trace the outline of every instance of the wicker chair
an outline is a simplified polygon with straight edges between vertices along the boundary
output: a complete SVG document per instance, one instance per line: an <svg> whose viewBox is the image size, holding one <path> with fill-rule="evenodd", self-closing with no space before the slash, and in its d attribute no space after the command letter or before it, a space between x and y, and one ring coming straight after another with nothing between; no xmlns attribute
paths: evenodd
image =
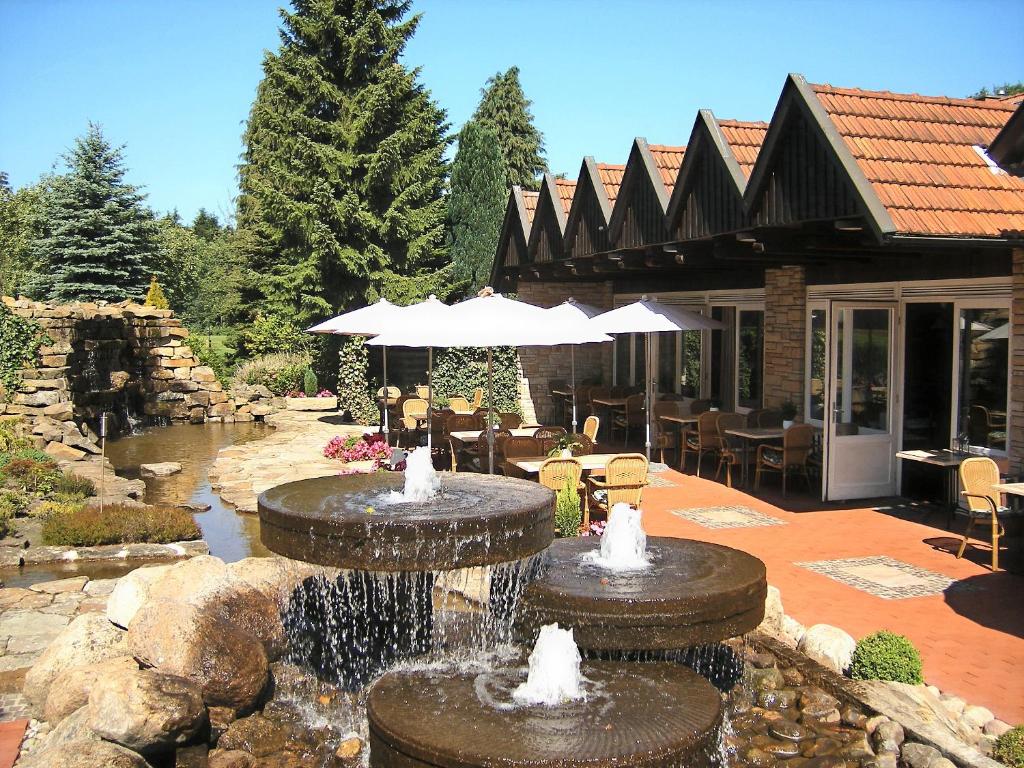
<svg viewBox="0 0 1024 768"><path fill-rule="evenodd" d="M583 433L590 439L592 443L596 443L599 429L600 421L599 417L592 415L586 418L583 427Z"/></svg>
<svg viewBox="0 0 1024 768"><path fill-rule="evenodd" d="M624 433L624 449L628 443L629 433L632 428L642 428L645 423L645 415L644 408L645 396L641 394L632 394L625 398L625 411L613 419L612 432L613 437L617 428L621 428Z"/></svg>
<svg viewBox="0 0 1024 768"><path fill-rule="evenodd" d="M611 397L611 388L600 386L592 386L587 393L586 407L588 415L597 415L599 407L594 404L594 399L605 399Z"/></svg>
<svg viewBox="0 0 1024 768"><path fill-rule="evenodd" d="M959 473L960 482L963 489L961 493L968 505L966 512L969 520L956 557L962 558L976 521L990 521L992 554L991 565L993 573L998 570L999 538L1006 535L1002 520L1015 514L1012 510L1000 504L1000 495L993 489L993 485L1000 482L999 469L992 459L985 457L975 457L966 459L960 464ZM958 514L966 511L958 507Z"/></svg>
<svg viewBox="0 0 1024 768"><path fill-rule="evenodd" d="M589 506L587 502L588 497L585 486L582 480L582 465L577 459L571 458L552 457L545 460L539 470L539 480L540 484L558 493L570 483L574 485L580 493L583 500L583 526L589 526ZM563 536L573 535L577 532L561 531Z"/></svg>
<svg viewBox="0 0 1024 768"><path fill-rule="evenodd" d="M505 475L512 477L526 478L527 474L511 463L513 459L519 458L536 457L541 455L541 444L535 437L523 436L509 436L504 441L502 454L504 458L502 465L502 470Z"/></svg>
<svg viewBox="0 0 1024 768"><path fill-rule="evenodd" d="M653 444L659 451L659 461L665 464L665 449L678 450L678 429L667 427L660 417L664 416L674 416L678 414L678 407L675 402L659 401L654 404L653 423L655 431Z"/></svg>
<svg viewBox="0 0 1024 768"><path fill-rule="evenodd" d="M785 498L787 491L787 476L791 470L798 470L803 476L810 491L811 483L808 467L808 460L814 444L814 428L807 424L795 424L785 431L782 446L764 444L759 446L756 455L755 490L759 489L762 472L780 473L782 477L782 493Z"/></svg>
<svg viewBox="0 0 1024 768"><path fill-rule="evenodd" d="M499 413L500 423L500 428L510 430L519 428L523 421L521 415L514 413Z"/></svg>
<svg viewBox="0 0 1024 768"><path fill-rule="evenodd" d="M602 510L606 516L617 503L626 503L634 507L640 505L643 489L648 483L648 462L644 454L620 454L609 459L603 479L592 477L587 478L587 486L590 499L588 503L591 508Z"/></svg>
<svg viewBox="0 0 1024 768"><path fill-rule="evenodd" d="M472 414L474 409L466 398L459 396L453 396L449 398L449 407L455 414Z"/></svg>
<svg viewBox="0 0 1024 768"><path fill-rule="evenodd" d="M428 406L427 401L417 398L410 398L402 401L402 417L399 423L401 432L399 439L404 435L407 441L407 447L411 445L408 441L417 439L422 426L427 417Z"/></svg>
<svg viewBox="0 0 1024 768"><path fill-rule="evenodd" d="M696 429L688 429L684 434L684 451L681 458L680 465L681 471L685 466L686 458L691 452L697 455L696 473L699 478L703 456L707 454L717 456L721 448L721 444L717 426L717 421L722 412L714 411L704 411L698 415Z"/></svg>
<svg viewBox="0 0 1024 768"><path fill-rule="evenodd" d="M414 388L416 396L421 399L428 400L430 395L429 388L427 385L416 385Z"/></svg>
<svg viewBox="0 0 1024 768"><path fill-rule="evenodd" d="M708 399L697 399L690 402L690 415L696 416L702 413L709 411L711 406L711 401Z"/></svg>
<svg viewBox="0 0 1024 768"><path fill-rule="evenodd" d="M762 409L758 416L756 427L769 428L779 428L783 426L783 417L780 411L773 409Z"/></svg>
<svg viewBox="0 0 1024 768"><path fill-rule="evenodd" d="M464 447L460 450L456 449L455 442L450 436L452 432L465 431L478 431L477 420L472 414L453 414L448 416L445 422L445 430L448 436L448 440L451 452L451 472L457 472L457 467L458 461L461 457L470 455L470 448ZM475 445L474 443L472 455L475 455Z"/></svg>
<svg viewBox="0 0 1024 768"><path fill-rule="evenodd" d="M481 387L476 387L473 392L472 397L469 402L473 410L480 409L482 406L484 395L484 389Z"/></svg>
<svg viewBox="0 0 1024 768"><path fill-rule="evenodd" d="M386 388L387 404L389 407L395 404L402 394L400 389L395 386L390 386ZM377 391L376 395L379 401L383 401L385 397L385 387L380 387Z"/></svg>
<svg viewBox="0 0 1024 768"><path fill-rule="evenodd" d="M533 436L539 440L541 445L541 453L538 455L549 455L552 450L557 446L559 439L568 434L564 427L555 427L542 427L536 430Z"/></svg>
<svg viewBox="0 0 1024 768"><path fill-rule="evenodd" d="M725 434L727 430L740 428L750 425L749 414L745 416L737 413L721 413L717 421L717 428L719 436L720 446L718 467L715 476L716 482L724 467L727 487L732 487L732 466L741 465L747 461L747 455L742 439Z"/></svg>

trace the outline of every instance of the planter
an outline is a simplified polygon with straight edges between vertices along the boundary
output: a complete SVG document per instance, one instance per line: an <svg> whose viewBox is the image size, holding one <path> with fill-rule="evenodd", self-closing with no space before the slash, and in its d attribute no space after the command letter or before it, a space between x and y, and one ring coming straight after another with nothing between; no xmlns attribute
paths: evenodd
<svg viewBox="0 0 1024 768"><path fill-rule="evenodd" d="M784 429L788 429L793 426L794 422L794 420L783 420L782 424Z"/></svg>
<svg viewBox="0 0 1024 768"><path fill-rule="evenodd" d="M349 472L366 473L370 473L374 471L375 460L371 459L367 460L363 460L350 462L341 462L341 468Z"/></svg>
<svg viewBox="0 0 1024 768"><path fill-rule="evenodd" d="M290 397L285 398L286 409L296 411L335 411L338 407L338 402L337 397L326 397L322 398L316 397L302 397L300 398Z"/></svg>

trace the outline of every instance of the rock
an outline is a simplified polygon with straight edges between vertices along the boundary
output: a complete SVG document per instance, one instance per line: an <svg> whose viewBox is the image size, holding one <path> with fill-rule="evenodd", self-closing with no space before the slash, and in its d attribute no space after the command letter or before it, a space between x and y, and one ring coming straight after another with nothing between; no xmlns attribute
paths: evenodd
<svg viewBox="0 0 1024 768"><path fill-rule="evenodd" d="M862 761L863 768L897 768L898 764L898 754L886 752L886 753L877 754L875 757Z"/></svg>
<svg viewBox="0 0 1024 768"><path fill-rule="evenodd" d="M951 694L945 693L939 695L939 700L952 717L958 717L962 714L966 706L966 702L961 698Z"/></svg>
<svg viewBox="0 0 1024 768"><path fill-rule="evenodd" d="M128 629L128 642L132 652L141 661L162 671L183 676L195 681L202 687L204 701L211 706L228 706L240 711L249 711L256 703L268 679L268 661L264 646L259 640L230 622L207 614L197 606L170 600L149 600L135 616Z"/></svg>
<svg viewBox="0 0 1024 768"><path fill-rule="evenodd" d="M227 750L217 749L209 752L208 764L208 768L255 768L256 763L255 759L249 753L239 750Z"/></svg>
<svg viewBox="0 0 1024 768"><path fill-rule="evenodd" d="M248 717L235 721L219 740L218 747L227 750L243 750L257 757L264 757L283 750L287 740L287 734L279 725L260 714L254 714Z"/></svg>
<svg viewBox="0 0 1024 768"><path fill-rule="evenodd" d="M894 753L898 752L905 739L904 728L898 723L887 719L876 726L871 734L873 746L877 752L890 752Z"/></svg>
<svg viewBox="0 0 1024 768"><path fill-rule="evenodd" d="M980 730L986 724L994 719L993 713L985 707L974 705L965 707L961 716L961 723L970 728Z"/></svg>
<svg viewBox="0 0 1024 768"><path fill-rule="evenodd" d="M87 437L73 432L65 432L62 439L63 444L83 451L90 454L97 455L101 454L101 449L97 444Z"/></svg>
<svg viewBox="0 0 1024 768"><path fill-rule="evenodd" d="M195 683L178 676L147 670L134 670L108 674L96 681L89 696L89 727L101 737L142 753L148 753L188 743L206 723L206 712L199 687Z"/></svg>
<svg viewBox="0 0 1024 768"><path fill-rule="evenodd" d="M25 760L19 762L19 768L96 768L100 765L104 768L151 768L150 764L139 754L119 745L104 741L95 740L77 740L32 754Z"/></svg>
<svg viewBox="0 0 1024 768"><path fill-rule="evenodd" d="M170 566L150 587L149 597L154 600L166 599L184 602L196 602L197 598L217 591L224 587L230 578L226 565L220 558L207 555L193 558Z"/></svg>
<svg viewBox="0 0 1024 768"><path fill-rule="evenodd" d="M212 368L208 366L197 366L192 369L191 376L192 380L199 382L211 382L216 381L216 374Z"/></svg>
<svg viewBox="0 0 1024 768"><path fill-rule="evenodd" d="M788 686L799 686L804 684L805 680L803 673L798 669L794 667L785 667L782 672L784 684Z"/></svg>
<svg viewBox="0 0 1024 768"><path fill-rule="evenodd" d="M227 565L228 573L237 580L242 581L256 588L283 609L287 606L295 589L305 580L315 575L314 568L304 563L277 556L269 557L250 557Z"/></svg>
<svg viewBox="0 0 1024 768"><path fill-rule="evenodd" d="M88 708L84 706L69 715L53 727L46 739L43 749L47 749L70 742L86 739L97 741L101 738L88 727Z"/></svg>
<svg viewBox="0 0 1024 768"><path fill-rule="evenodd" d="M89 694L97 680L106 676L126 671L138 670L138 665L132 656L121 656L112 659L70 668L59 674L52 683L45 703L43 718L52 725L59 722L88 703Z"/></svg>
<svg viewBox="0 0 1024 768"><path fill-rule="evenodd" d="M1005 722L997 719L993 719L984 725L983 732L985 735L992 736L997 738L1012 729L1012 726Z"/></svg>
<svg viewBox="0 0 1024 768"><path fill-rule="evenodd" d="M867 719L864 728L866 732L872 735L882 723L890 722L890 718L883 715L877 715Z"/></svg>
<svg viewBox="0 0 1024 768"><path fill-rule="evenodd" d="M222 622L230 625L258 640L263 646L269 661L275 661L284 653L287 641L278 604L254 587L240 582L234 582L215 593L199 598L198 606L207 621Z"/></svg>
<svg viewBox="0 0 1024 768"><path fill-rule="evenodd" d="M144 476L166 477L178 473L182 470L182 465L177 462L156 462L158 463L140 464L140 473Z"/></svg>
<svg viewBox="0 0 1024 768"><path fill-rule="evenodd" d="M841 720L842 724L855 729L862 730L868 718L858 709L852 706L848 705L840 709Z"/></svg>
<svg viewBox="0 0 1024 768"><path fill-rule="evenodd" d="M929 764L929 768L958 768L952 761L944 757L940 757Z"/></svg>
<svg viewBox="0 0 1024 768"><path fill-rule="evenodd" d="M783 632L783 621L784 613L780 591L776 586L768 585L764 611L764 617L757 630L778 638Z"/></svg>
<svg viewBox="0 0 1024 768"><path fill-rule="evenodd" d="M799 643L798 649L816 661L838 673L842 673L850 664L856 644L853 638L846 632L836 627L825 624L817 624L807 629Z"/></svg>
<svg viewBox="0 0 1024 768"><path fill-rule="evenodd" d="M909 738L926 739L960 761L969 762L968 755L975 752L964 743L976 739L978 732L963 725L958 718L951 716L941 701L923 686L884 681L867 680L856 682L860 689L862 701L872 709L901 724Z"/></svg>
<svg viewBox="0 0 1024 768"><path fill-rule="evenodd" d="M345 763L355 762L362 751L363 745L362 741L355 733L350 733L341 742L335 752L335 756L340 760Z"/></svg>
<svg viewBox="0 0 1024 768"><path fill-rule="evenodd" d="M72 402L61 402L56 404L50 405L43 409L43 414L58 421L68 421L74 418L73 407Z"/></svg>
<svg viewBox="0 0 1024 768"><path fill-rule="evenodd" d="M786 614L782 620L782 631L779 638L789 646L793 648L797 648L806 631L805 627L799 622Z"/></svg>
<svg viewBox="0 0 1024 768"><path fill-rule="evenodd" d="M84 589L90 579L86 576L78 576L54 581L42 582L31 585L29 589L36 592L51 594L71 593L80 592Z"/></svg>
<svg viewBox="0 0 1024 768"><path fill-rule="evenodd" d="M208 710L211 734L210 742L216 744L220 737L237 718L235 710L229 707L210 706Z"/></svg>
<svg viewBox="0 0 1024 768"><path fill-rule="evenodd" d="M110 595L107 605L106 614L109 621L123 628L127 628L138 610L148 598L150 587L164 575L171 565L144 567L133 570L120 579Z"/></svg>
<svg viewBox="0 0 1024 768"><path fill-rule="evenodd" d="M907 743L902 746L901 755L904 761L912 768L932 768L934 762L942 758L941 753L934 747L918 743Z"/></svg>
<svg viewBox="0 0 1024 768"><path fill-rule="evenodd" d="M987 756L991 756L994 749L997 737L988 735L981 735L976 746L978 751Z"/></svg>
<svg viewBox="0 0 1024 768"><path fill-rule="evenodd" d="M776 666L776 661L775 657L768 653L752 653L747 661L754 667L758 669L765 669Z"/></svg>
<svg viewBox="0 0 1024 768"><path fill-rule="evenodd" d="M104 615L88 613L76 617L51 643L26 675L24 693L36 715L42 715L52 682L62 672L73 667L102 661L125 655L124 633L109 622Z"/></svg>
<svg viewBox="0 0 1024 768"><path fill-rule="evenodd" d="M116 586L119 580L115 577L110 579L92 579L86 584L83 591L88 595L94 597L109 596Z"/></svg>
<svg viewBox="0 0 1024 768"><path fill-rule="evenodd" d="M784 680L781 672L775 667L771 667L763 669L759 669L755 667L749 666L745 668L744 673L752 690L767 691L779 689L784 686Z"/></svg>
<svg viewBox="0 0 1024 768"><path fill-rule="evenodd" d="M45 446L44 452L46 453L57 461L80 461L85 458L86 452L58 442L51 442Z"/></svg>

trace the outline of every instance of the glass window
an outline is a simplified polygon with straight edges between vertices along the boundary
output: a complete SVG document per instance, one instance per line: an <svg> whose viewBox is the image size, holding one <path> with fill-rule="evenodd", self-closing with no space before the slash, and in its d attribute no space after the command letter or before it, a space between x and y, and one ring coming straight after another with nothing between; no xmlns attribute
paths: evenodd
<svg viewBox="0 0 1024 768"><path fill-rule="evenodd" d="M726 330L711 330L710 384L711 386L710 397L714 405L725 410L731 410L733 406L734 337L735 333L733 323L735 316L735 308L726 306L712 307L711 314L712 318L721 322L726 326Z"/></svg>
<svg viewBox="0 0 1024 768"><path fill-rule="evenodd" d="M630 358L631 353L630 346L631 335L619 334L614 337L615 351L615 373L614 384L624 386L629 384Z"/></svg>
<svg viewBox="0 0 1024 768"><path fill-rule="evenodd" d="M813 421L823 422L825 417L826 381L826 365L827 311L823 309L813 309L810 316L810 351L808 420Z"/></svg>
<svg viewBox="0 0 1024 768"><path fill-rule="evenodd" d="M838 417L836 427L838 434L855 434L859 432L884 432L888 431L890 351L890 311L886 309L858 309L841 309L837 323L836 392Z"/></svg>
<svg viewBox="0 0 1024 768"><path fill-rule="evenodd" d="M960 436L966 435L972 446L985 447L1002 451L1006 449L1007 429L1006 411L1008 379L1008 349L1009 311L1005 309L963 309L960 314L960 331L958 392L959 396Z"/></svg>
<svg viewBox="0 0 1024 768"><path fill-rule="evenodd" d="M700 396L701 390L701 331L684 331L682 337L681 393L686 396L696 398Z"/></svg>
<svg viewBox="0 0 1024 768"><path fill-rule="evenodd" d="M739 314L738 393L738 405L747 408L760 408L762 403L764 328L764 312L760 310L740 310Z"/></svg>
<svg viewBox="0 0 1024 768"><path fill-rule="evenodd" d="M658 365L657 390L661 393L674 393L677 388L677 340L680 332L660 332L658 336Z"/></svg>

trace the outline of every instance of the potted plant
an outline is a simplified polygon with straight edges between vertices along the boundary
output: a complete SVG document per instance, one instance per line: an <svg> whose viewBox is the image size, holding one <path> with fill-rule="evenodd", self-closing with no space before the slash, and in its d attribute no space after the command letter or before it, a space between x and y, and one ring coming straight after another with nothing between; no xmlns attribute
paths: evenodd
<svg viewBox="0 0 1024 768"><path fill-rule="evenodd" d="M786 429L790 428L794 423L798 410L794 402L790 400L787 400L780 404L780 410L783 420L783 428Z"/></svg>
<svg viewBox="0 0 1024 768"><path fill-rule="evenodd" d="M554 446L548 453L548 457L552 457L559 456L563 458L569 458L578 455L583 446L577 441L573 435L566 434L559 436Z"/></svg>

